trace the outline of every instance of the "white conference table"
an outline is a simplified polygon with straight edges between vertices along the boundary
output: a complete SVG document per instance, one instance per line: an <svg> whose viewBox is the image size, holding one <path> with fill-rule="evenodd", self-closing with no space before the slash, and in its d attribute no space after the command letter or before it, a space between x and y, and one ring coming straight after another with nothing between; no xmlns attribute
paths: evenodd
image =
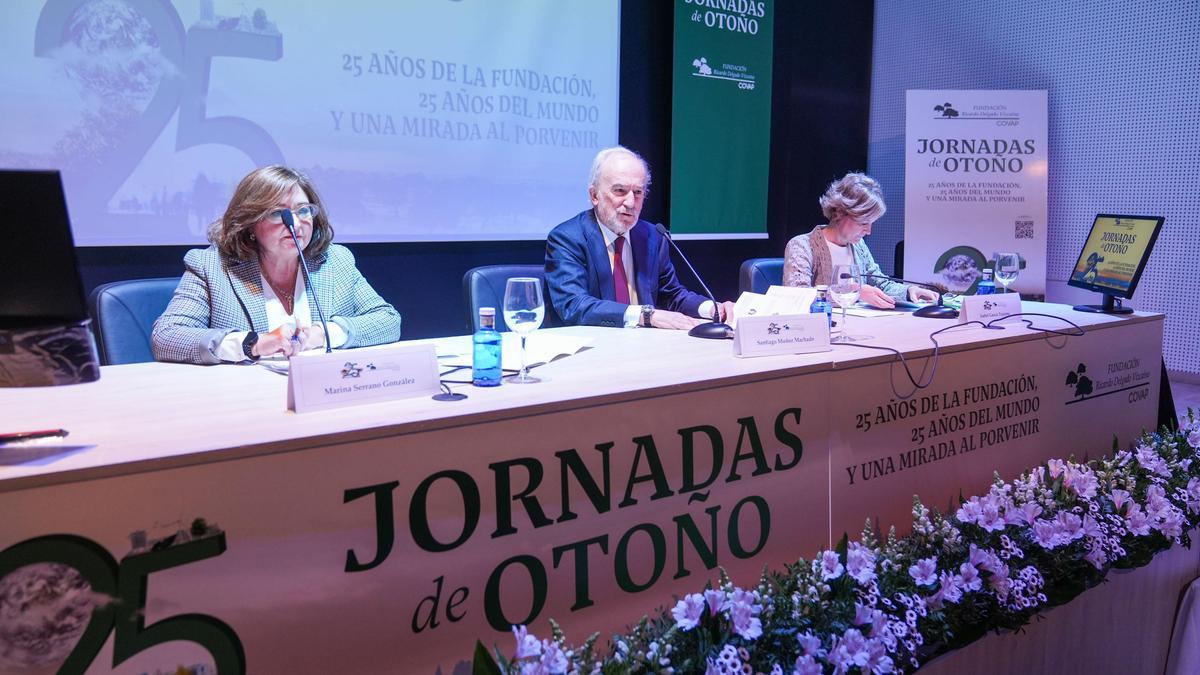
<svg viewBox="0 0 1200 675"><path fill-rule="evenodd" d="M530 372L547 381L538 384L489 388L455 385L451 388L469 395L463 402L438 402L425 397L299 415L286 410L286 377L252 365L201 367L181 364L149 363L102 367L99 381L74 386L0 389L0 431L64 428L71 432L64 442L6 449L0 463L0 492L32 487L304 448L336 441L355 440L482 423L725 386L895 362L894 354L835 344L830 352L749 358L733 357L730 341L692 338L680 331L570 327L547 330L592 338L591 346L577 354L536 368ZM930 332L954 324L950 320L926 320L899 313L893 317L851 317L849 323L853 335L874 334L865 344L893 347L912 360L931 355ZM1011 322L1000 332L973 326L947 331L938 337L942 355L1017 342L1045 340L1045 334ZM1024 302L1025 311L1062 317L1090 331L1164 319L1162 315L1143 313L1121 318L1076 312L1064 305ZM1040 326L1070 331L1067 323L1033 316ZM464 379L462 371L446 379Z"/></svg>
<svg viewBox="0 0 1200 675"><path fill-rule="evenodd" d="M0 390L0 431L64 427L71 433L64 441L0 449L0 549L46 537L82 537L123 565L148 553L138 540L159 541L199 517L220 527L220 552L150 577L146 624L183 612L212 616L230 626L252 672L376 672L449 670L481 640L508 648L507 624L530 622L540 636L554 617L577 642L594 630L614 631L680 593L698 590L724 566L738 584L754 584L761 569L809 555L872 517L905 530L914 492L933 505L986 489L995 470L1009 476L1049 458L1107 452L1114 434L1125 443L1156 422L1163 317L1154 313L1120 317L1078 313L1065 306L1024 302L1036 326L1064 330L1066 319L1086 329L1082 337L1053 336L1013 322L996 331L968 325L941 333L936 373L927 390L915 391L892 353L842 345L814 354L735 358L729 341L695 339L674 331L574 327L553 331L592 338L589 349L535 368L542 383L482 389L456 384L468 399L441 403L427 396L303 414L286 411L286 377L252 365L205 367L154 363L105 367L98 382L67 387ZM850 317L850 334L902 352L914 374L932 372L930 332L955 323L900 314L878 318ZM185 639L137 652L111 671L111 637L86 672L138 672L206 661L208 652ZM1095 385L1083 393L1062 383L1084 363Z"/></svg>

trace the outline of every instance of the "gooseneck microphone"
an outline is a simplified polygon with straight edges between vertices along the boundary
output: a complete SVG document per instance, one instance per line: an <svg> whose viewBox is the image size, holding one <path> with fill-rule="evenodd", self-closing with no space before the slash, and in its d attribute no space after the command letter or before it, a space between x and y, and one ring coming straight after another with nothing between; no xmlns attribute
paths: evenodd
<svg viewBox="0 0 1200 675"><path fill-rule="evenodd" d="M297 237L293 214L289 208L283 208L281 212L284 223L292 238L298 253L300 265L308 292L311 296L324 332L325 340L325 353L331 353L331 343L329 329L317 296L315 289L312 284L303 250Z"/></svg>
<svg viewBox="0 0 1200 675"><path fill-rule="evenodd" d="M937 304L920 308L914 311L913 315L921 318L952 319L958 318L959 310L943 305L943 294L939 288L930 284L884 275L869 275L863 274L864 278L884 279L921 287L932 290L939 295Z"/></svg>
<svg viewBox="0 0 1200 675"><path fill-rule="evenodd" d="M734 330L728 325L719 321L720 307L715 297L682 251L674 241L669 232L662 223L656 223L655 228L671 245L687 266L713 304L713 316L712 321L693 327L689 332L689 336L711 339L732 339Z"/></svg>

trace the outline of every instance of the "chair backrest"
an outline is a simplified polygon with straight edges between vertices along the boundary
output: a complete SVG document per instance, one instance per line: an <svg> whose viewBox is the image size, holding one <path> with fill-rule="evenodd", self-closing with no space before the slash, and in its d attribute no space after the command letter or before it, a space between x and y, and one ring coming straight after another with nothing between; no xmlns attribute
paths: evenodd
<svg viewBox="0 0 1200 675"><path fill-rule="evenodd" d="M904 257L904 240L902 239L896 242L894 253L894 271L893 276L900 277L904 277L904 269L903 265Z"/></svg>
<svg viewBox="0 0 1200 675"><path fill-rule="evenodd" d="M180 281L179 277L119 281L97 286L89 297L89 312L92 318L102 364L113 365L154 361L150 338L154 321L163 313Z"/></svg>
<svg viewBox="0 0 1200 675"><path fill-rule="evenodd" d="M502 317L504 295L507 279L515 277L534 277L542 280L542 291L545 304L545 313L542 327L554 327L562 325L553 309L546 286L543 266L536 264L521 264L517 265L494 265L472 268L465 273L463 279L463 288L468 332L474 333L478 328L478 308L488 306L495 307L497 312L496 329L502 332L509 330Z"/></svg>
<svg viewBox="0 0 1200 675"><path fill-rule="evenodd" d="M782 278L784 262L784 258L754 258L744 261L740 268L739 275L739 292L765 293L771 285L782 285Z"/></svg>

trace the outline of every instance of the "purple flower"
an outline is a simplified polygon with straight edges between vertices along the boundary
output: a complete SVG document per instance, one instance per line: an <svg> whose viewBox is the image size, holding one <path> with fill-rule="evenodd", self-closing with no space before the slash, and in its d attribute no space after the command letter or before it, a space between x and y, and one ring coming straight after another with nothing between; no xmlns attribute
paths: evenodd
<svg viewBox="0 0 1200 675"><path fill-rule="evenodd" d="M762 635L762 625L757 616L761 611L761 607L757 602L757 596L752 592L741 589L735 589L731 596L729 612L734 632L745 639L752 640Z"/></svg>
<svg viewBox="0 0 1200 675"><path fill-rule="evenodd" d="M1068 469L1064 484L1072 489L1081 497L1087 499L1093 498L1097 494L1098 486L1098 481L1093 473L1086 466L1077 468L1073 466Z"/></svg>
<svg viewBox="0 0 1200 675"><path fill-rule="evenodd" d="M881 629L885 616L883 612L877 609L855 602L855 617L853 623L859 626L872 626L871 632L873 634L879 629Z"/></svg>
<svg viewBox="0 0 1200 675"><path fill-rule="evenodd" d="M707 662L706 675L722 675L734 673L740 673L742 669L742 663L735 648L731 645L725 645L717 656L709 658Z"/></svg>
<svg viewBox="0 0 1200 675"><path fill-rule="evenodd" d="M933 584L937 579L937 556L921 559L915 564L909 567L908 571L917 584L922 586Z"/></svg>
<svg viewBox="0 0 1200 675"><path fill-rule="evenodd" d="M1141 508L1136 503L1132 503L1128 512L1125 517L1127 527L1131 534L1139 536L1147 536L1150 532L1150 519Z"/></svg>
<svg viewBox="0 0 1200 675"><path fill-rule="evenodd" d="M715 616L721 612L726 607L726 595L724 591L716 590L705 590L704 595L705 599L710 609L710 612Z"/></svg>
<svg viewBox="0 0 1200 675"><path fill-rule="evenodd" d="M867 585L876 578L875 569L875 553L870 549L857 542L853 542L848 546L846 568L847 573L861 585Z"/></svg>
<svg viewBox="0 0 1200 675"><path fill-rule="evenodd" d="M570 664L566 655L557 643L551 640L543 640L541 644L542 651L540 660L532 663L523 664L521 669L522 675L558 675L566 673Z"/></svg>
<svg viewBox="0 0 1200 675"><path fill-rule="evenodd" d="M962 596L962 590L960 586L960 579L950 572L945 571L940 574L940 587L936 595L947 602L952 603L956 603L960 601Z"/></svg>
<svg viewBox="0 0 1200 675"><path fill-rule="evenodd" d="M1200 449L1200 423L1194 424L1187 434L1187 442L1194 448Z"/></svg>
<svg viewBox="0 0 1200 675"><path fill-rule="evenodd" d="M1130 495L1128 491L1117 489L1113 489L1110 494L1110 497L1114 505L1114 508L1119 512L1122 506L1130 501Z"/></svg>
<svg viewBox="0 0 1200 675"><path fill-rule="evenodd" d="M797 635L798 642L803 655L819 658L824 658L827 653L822 647L821 639L810 630Z"/></svg>
<svg viewBox="0 0 1200 675"><path fill-rule="evenodd" d="M1064 471L1066 467L1065 463L1061 460L1057 459L1052 459L1048 461L1047 467L1049 474L1052 479L1059 477Z"/></svg>
<svg viewBox="0 0 1200 675"><path fill-rule="evenodd" d="M1186 488L1187 498L1186 502L1188 510L1194 513L1200 512L1200 478L1192 477L1189 481Z"/></svg>
<svg viewBox="0 0 1200 675"><path fill-rule="evenodd" d="M514 659L520 659L530 657L540 656L542 652L541 644L535 636L528 634L526 625L512 626L512 631L516 641L516 651L514 655Z"/></svg>
<svg viewBox="0 0 1200 675"><path fill-rule="evenodd" d="M841 577L845 569L841 563L837 552L827 550L821 553L820 564L821 578L825 581L832 580Z"/></svg>
<svg viewBox="0 0 1200 675"><path fill-rule="evenodd" d="M672 614L676 621L676 626L685 631L690 630L698 625L705 609L705 597L697 592L686 596L679 601L672 610Z"/></svg>
<svg viewBox="0 0 1200 675"><path fill-rule="evenodd" d="M1057 524L1052 520L1039 520L1033 523L1032 527L1034 539L1037 544L1043 548L1049 550L1055 548L1060 545L1059 529Z"/></svg>
<svg viewBox="0 0 1200 675"><path fill-rule="evenodd" d="M863 669L877 675L881 675L894 672L894 664L891 658L887 653L886 645L880 640L873 640L868 647L868 657Z"/></svg>
<svg viewBox="0 0 1200 675"><path fill-rule="evenodd" d="M979 591L982 587L982 580L976 567L969 563L963 563L959 569L959 574L962 581L962 588L966 591Z"/></svg>
<svg viewBox="0 0 1200 675"><path fill-rule="evenodd" d="M861 632L853 628L849 628L840 639L835 638L834 645L829 654L829 661L838 667L848 668L852 666L862 667L866 664L869 657L868 642Z"/></svg>
<svg viewBox="0 0 1200 675"><path fill-rule="evenodd" d="M1036 503L1032 502L1028 502L1020 506L1016 511L1020 514L1024 524L1032 524L1038 515L1040 515L1043 511L1042 507Z"/></svg>
<svg viewBox="0 0 1200 675"><path fill-rule="evenodd" d="M812 656L806 655L802 655L797 658L792 671L793 675L822 675L823 671L823 667Z"/></svg>

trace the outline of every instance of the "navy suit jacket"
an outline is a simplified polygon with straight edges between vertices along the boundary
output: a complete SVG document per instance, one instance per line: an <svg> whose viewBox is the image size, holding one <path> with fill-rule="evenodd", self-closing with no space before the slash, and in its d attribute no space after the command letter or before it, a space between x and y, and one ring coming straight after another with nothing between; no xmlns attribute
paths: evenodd
<svg viewBox="0 0 1200 675"><path fill-rule="evenodd" d="M605 241L593 212L590 208L554 228L548 235L545 262L545 275L553 307L566 325L623 326L626 304L615 301L612 271ZM629 248L633 256L634 282L640 304L651 304L657 308L697 316L700 304L709 298L691 292L680 284L669 254L669 244L650 222L639 220L628 233Z"/></svg>

